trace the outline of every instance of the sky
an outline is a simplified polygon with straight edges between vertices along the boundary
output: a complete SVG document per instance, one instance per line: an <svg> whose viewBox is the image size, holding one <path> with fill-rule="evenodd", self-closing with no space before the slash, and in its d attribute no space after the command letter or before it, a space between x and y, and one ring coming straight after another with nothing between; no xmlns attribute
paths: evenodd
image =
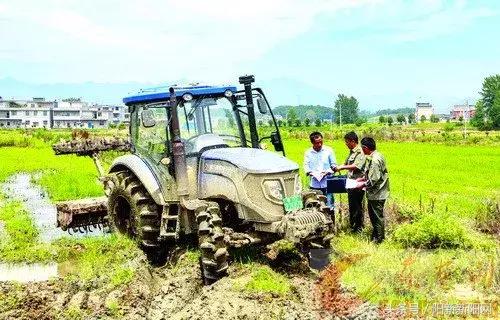
<svg viewBox="0 0 500 320"><path fill-rule="evenodd" d="M214 84L236 83L241 74L255 74L257 84L265 88L272 104L319 104L331 106L338 94L352 95L358 99L361 109L371 110L414 106L417 101L432 102L438 111L445 111L453 105L478 100L483 78L500 72L500 1L464 0L453 1L429 0L413 1L391 0L261 0L245 1L233 0L189 1L145 0L141 1L113 0L46 0L42 1L0 0L0 95L30 97L50 86L52 92L65 92L65 88L81 88L81 96L99 100L97 91L105 102L120 102L122 97L104 97L102 86L131 84L127 87L165 84L180 81ZM100 87L100 92L91 88L94 83Z"/></svg>

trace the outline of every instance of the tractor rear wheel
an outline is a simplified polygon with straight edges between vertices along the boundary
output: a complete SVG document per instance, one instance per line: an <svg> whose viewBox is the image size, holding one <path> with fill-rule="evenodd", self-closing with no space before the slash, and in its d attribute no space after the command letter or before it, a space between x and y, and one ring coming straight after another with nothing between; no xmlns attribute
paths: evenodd
<svg viewBox="0 0 500 320"><path fill-rule="evenodd" d="M222 227L222 221L220 215L220 210L218 204L214 202L209 202L207 208L199 212L196 217L198 225L198 238L201 254L200 263L204 284L208 285L227 275L228 262L227 259L228 255L227 246L224 240L224 233Z"/></svg>
<svg viewBox="0 0 500 320"><path fill-rule="evenodd" d="M158 261L164 253L166 247L159 239L160 232L161 212L161 207L155 203L139 179L131 171L121 171L114 173L108 199L108 209L109 223L111 230L124 234L135 240L146 254L150 260Z"/></svg>

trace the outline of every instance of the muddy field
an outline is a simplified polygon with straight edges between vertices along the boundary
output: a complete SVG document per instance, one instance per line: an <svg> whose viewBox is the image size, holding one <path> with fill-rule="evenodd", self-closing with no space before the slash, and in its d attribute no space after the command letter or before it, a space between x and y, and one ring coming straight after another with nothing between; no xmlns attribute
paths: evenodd
<svg viewBox="0 0 500 320"><path fill-rule="evenodd" d="M209 286L202 285L197 251L193 249L197 244L188 241L186 246L173 251L169 260L163 266L151 266L142 253L127 264L135 270L133 279L125 285L112 286L99 280L87 281L65 278L67 268L72 269L71 260L61 263L35 264L0 264L0 319L195 319L377 319L383 316L375 306L365 304L340 286L338 269L332 265L321 273L309 267L306 257L296 254L283 254L272 247L252 251L250 261L232 261L228 276ZM3 201L19 201L30 214L43 242L51 241L64 234L54 226L55 212L54 205L49 201L45 193L33 183L29 175L20 174L11 177L1 188L7 198ZM263 271L266 277L277 275L284 278L284 288L252 288L249 284L255 276L255 270ZM102 232L96 232L82 237L106 237ZM233 253L235 257L242 256L241 250Z"/></svg>
<svg viewBox="0 0 500 320"><path fill-rule="evenodd" d="M375 307L366 304L336 285L335 268L329 268L319 280L314 273L301 274L290 272L287 276L291 284L291 291L284 295L269 293L247 292L240 287L250 276L250 272L236 264L231 265L230 276L208 286L202 286L199 268L196 262L186 254L181 254L176 263L161 267L150 267L144 259L135 262L139 270L138 275L130 284L118 290L107 290L105 287L88 291L80 287L78 283L70 284L62 280L54 280L21 284L10 282L0 282L0 296L4 299L11 299L11 306L0 311L0 319L55 319L59 318L78 319L118 318L135 319L316 319L379 319L382 315Z"/></svg>

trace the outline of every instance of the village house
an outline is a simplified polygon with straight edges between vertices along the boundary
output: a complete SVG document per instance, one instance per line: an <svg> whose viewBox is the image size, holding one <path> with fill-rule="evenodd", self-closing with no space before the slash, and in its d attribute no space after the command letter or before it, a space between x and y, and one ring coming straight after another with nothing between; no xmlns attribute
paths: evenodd
<svg viewBox="0 0 500 320"><path fill-rule="evenodd" d="M118 106L91 104L80 99L73 98L53 101L48 101L43 98L37 97L28 100L6 99L0 98L0 128L107 128L111 124L115 125L129 122L129 115L126 111L125 106Z"/></svg>
<svg viewBox="0 0 500 320"><path fill-rule="evenodd" d="M464 104L465 105L454 105L451 111L450 112L450 119L453 120L458 120L461 118L465 120L474 117L476 111L474 105L468 105L468 106Z"/></svg>
<svg viewBox="0 0 500 320"><path fill-rule="evenodd" d="M416 108L415 117L417 121L421 121L422 117L423 115L427 121L428 120L429 120L434 113L434 109L432 105L432 104L426 102L424 103L417 102L416 104Z"/></svg>

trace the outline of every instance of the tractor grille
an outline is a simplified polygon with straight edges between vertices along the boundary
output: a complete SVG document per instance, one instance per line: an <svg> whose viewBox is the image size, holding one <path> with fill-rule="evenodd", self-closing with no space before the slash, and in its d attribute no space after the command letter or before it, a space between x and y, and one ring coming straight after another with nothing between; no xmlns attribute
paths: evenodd
<svg viewBox="0 0 500 320"><path fill-rule="evenodd" d="M290 218L290 219L294 224L301 225L314 224L319 223L323 223L325 220L325 215L322 213L316 210L306 209L306 210L295 212Z"/></svg>

